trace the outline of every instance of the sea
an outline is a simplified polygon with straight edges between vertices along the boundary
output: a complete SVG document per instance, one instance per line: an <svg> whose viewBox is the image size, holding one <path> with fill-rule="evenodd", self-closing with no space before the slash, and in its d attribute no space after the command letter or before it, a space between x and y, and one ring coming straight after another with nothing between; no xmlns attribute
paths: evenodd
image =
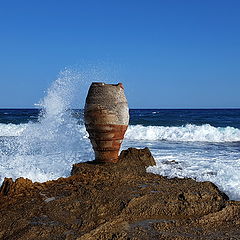
<svg viewBox="0 0 240 240"><path fill-rule="evenodd" d="M169 178L192 178L198 181L210 181L214 183L233 200L240 200L240 109L130 109L130 122L121 149L126 149L130 147L143 148L148 147L156 160L156 166L148 167L146 171L165 176ZM38 104L36 108L28 109L0 109L0 183L6 177L15 179L21 177L40 182L70 176L72 164L87 161L94 159L94 154L84 125L82 109L72 109L71 104L74 98L75 85L79 82L74 78L65 75L58 78L47 91L45 96Z"/></svg>

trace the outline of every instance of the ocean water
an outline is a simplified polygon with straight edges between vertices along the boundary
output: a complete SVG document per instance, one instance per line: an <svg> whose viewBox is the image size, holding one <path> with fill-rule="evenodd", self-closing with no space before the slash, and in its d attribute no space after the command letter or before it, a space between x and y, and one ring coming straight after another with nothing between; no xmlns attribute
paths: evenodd
<svg viewBox="0 0 240 240"><path fill-rule="evenodd" d="M240 109L177 109L130 109L130 124L121 148L135 147L140 148L149 147L157 163L155 167L149 167L147 171L166 176L170 178L175 177L183 178L188 177L201 181L212 181L232 199L239 200L240 196ZM39 108L31 109L0 109L0 182L6 177L16 178L21 176L39 182L69 176L73 163L82 162L95 159L83 122L83 111L79 109L70 110L74 99L78 93L76 87L81 80L78 75L63 73L52 85L48 90L45 97L39 102Z"/></svg>

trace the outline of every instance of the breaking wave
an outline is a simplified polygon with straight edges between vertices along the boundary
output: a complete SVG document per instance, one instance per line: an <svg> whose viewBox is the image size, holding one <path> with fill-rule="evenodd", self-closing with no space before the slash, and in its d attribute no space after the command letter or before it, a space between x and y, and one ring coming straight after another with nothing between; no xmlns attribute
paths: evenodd
<svg viewBox="0 0 240 240"><path fill-rule="evenodd" d="M203 125L199 126L189 124L184 126L178 127L151 126L133 125L129 126L128 130L126 134L126 138L130 140L134 140L157 141L164 141L197 142L240 142L240 129L235 128L231 127L223 127L225 128L218 127L214 127L208 124Z"/></svg>
<svg viewBox="0 0 240 240"><path fill-rule="evenodd" d="M189 125L178 127L150 126L134 125L130 125L127 130L125 138L129 140L162 141L196 142L215 142L219 143L224 142L240 142L240 129L232 127L214 127L208 124L203 125L199 126L188 124ZM16 136L20 136L25 135L31 124L31 129L39 127L41 128L41 135L43 130L46 132L41 136L49 139L53 137L52 134L57 132L61 127L61 138L63 138L63 125L65 128L65 134L70 135L68 130L72 129L71 131L81 132L83 137L87 138L87 133L83 124L77 124L77 120L70 117L68 113L61 111L57 112L55 108L56 112L52 111L48 112L52 114L48 114L40 121L41 125L36 123L20 124L19 125L13 124L0 124L0 130L1 136L7 136L5 137ZM30 136L31 135L36 132L31 132ZM54 135L56 137L60 136Z"/></svg>
<svg viewBox="0 0 240 240"><path fill-rule="evenodd" d="M36 123L30 122L26 124L0 124L0 181L5 177L17 178L21 176L29 178L35 181L43 181L69 175L73 163L91 159L92 151L83 126L79 124L80 119L77 119L72 116L71 108L75 99L79 94L79 88L83 87L84 76L77 72L67 69L60 73L59 77L54 81L52 85L48 90L46 95L38 104L42 109L40 114Z"/></svg>

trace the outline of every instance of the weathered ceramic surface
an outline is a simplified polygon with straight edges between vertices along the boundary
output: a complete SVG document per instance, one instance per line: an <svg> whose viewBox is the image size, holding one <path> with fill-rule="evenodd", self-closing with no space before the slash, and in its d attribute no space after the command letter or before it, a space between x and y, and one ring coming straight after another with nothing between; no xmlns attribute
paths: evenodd
<svg viewBox="0 0 240 240"><path fill-rule="evenodd" d="M89 135L95 154L95 160L102 162L116 162L118 159L118 153L128 125L129 121L129 111L126 97L125 97L123 85L121 83L117 84L93 83L91 84L86 100L84 115L85 121L85 125Z"/></svg>

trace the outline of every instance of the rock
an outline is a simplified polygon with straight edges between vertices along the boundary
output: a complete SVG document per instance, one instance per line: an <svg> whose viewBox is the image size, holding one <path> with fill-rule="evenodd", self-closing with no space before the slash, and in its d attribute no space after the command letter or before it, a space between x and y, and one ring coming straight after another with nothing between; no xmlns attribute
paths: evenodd
<svg viewBox="0 0 240 240"><path fill-rule="evenodd" d="M26 191L27 190L31 189L33 186L33 184L31 180L27 179L25 179L21 177L22 178L18 178L15 182L11 179L13 178L5 178L0 189L0 194L4 196L9 195L16 195Z"/></svg>
<svg viewBox="0 0 240 240"><path fill-rule="evenodd" d="M71 174L73 175L80 174L88 174L92 171L94 171L93 175L97 174L97 172L108 174L115 177L120 176L120 177L126 175L132 174L137 175L142 175L140 174L146 175L146 169L148 166L152 166L156 165L156 163L149 149L148 148L140 149L132 148L128 148L130 149L124 150L122 151L119 157L119 159L117 163L101 163L94 161L89 162L85 163L74 164L72 170Z"/></svg>
<svg viewBox="0 0 240 240"><path fill-rule="evenodd" d="M13 185L13 181L12 178L5 178L3 183L2 184L1 188L0 189L0 194L4 196L6 196L10 191L11 186Z"/></svg>
<svg viewBox="0 0 240 240"><path fill-rule="evenodd" d="M209 182L197 182L192 179L171 179L150 173L146 173L146 167L156 164L148 148L138 149L131 148L121 152L118 163L101 163L91 162L75 164L72 170L72 176L42 183L33 183L29 180L21 178L16 180L6 179L1 187L0 202L0 233L1 239L19 239L23 240L58 239L72 240L99 239L120 239L124 240L145 239L206 239L230 239L240 235L240 206L239 202L228 201L228 197L213 184Z"/></svg>
<svg viewBox="0 0 240 240"><path fill-rule="evenodd" d="M127 231L130 227L128 223L122 219L120 217L119 219L113 220L109 222L103 224L98 227L90 232L86 234L85 234L79 238L76 239L79 240L94 240L99 239L100 235L101 237L101 239L126 239L127 235Z"/></svg>

